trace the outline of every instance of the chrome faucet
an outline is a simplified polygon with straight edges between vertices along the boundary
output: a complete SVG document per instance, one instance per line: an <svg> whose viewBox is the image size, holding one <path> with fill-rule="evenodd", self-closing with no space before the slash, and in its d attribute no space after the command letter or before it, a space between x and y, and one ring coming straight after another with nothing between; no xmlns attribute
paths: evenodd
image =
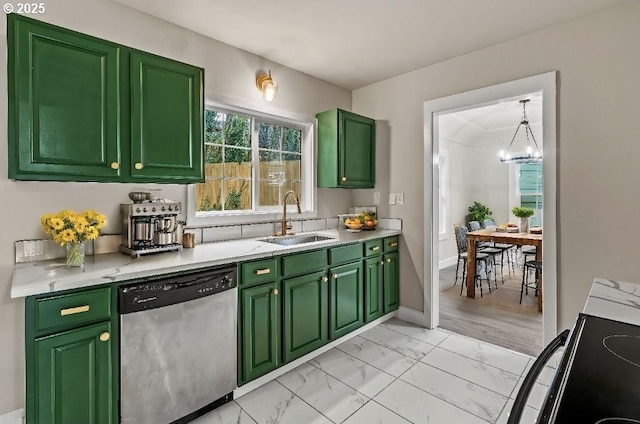
<svg viewBox="0 0 640 424"><path fill-rule="evenodd" d="M287 200L290 194L293 196L296 202L297 211L300 215L301 213L300 201L297 194L292 190L288 190L285 194L283 200L283 215L281 225L282 225L281 232L274 235L287 236L287 230L292 228L292 226L288 226L286 220L287 222L286 214L287 204Z"/></svg>

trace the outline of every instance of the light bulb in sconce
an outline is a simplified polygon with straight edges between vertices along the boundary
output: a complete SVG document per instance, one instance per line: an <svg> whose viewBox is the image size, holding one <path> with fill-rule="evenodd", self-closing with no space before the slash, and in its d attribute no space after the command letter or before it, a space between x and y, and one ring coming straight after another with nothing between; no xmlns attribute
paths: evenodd
<svg viewBox="0 0 640 424"><path fill-rule="evenodd" d="M274 100L277 93L278 88L278 84L272 79L271 75L271 71L269 71L269 74L259 74L256 79L256 86L262 94L264 99L269 102Z"/></svg>
<svg viewBox="0 0 640 424"><path fill-rule="evenodd" d="M534 152L534 157L537 158L539 158L541 156L539 152L539 151L536 150L535 154Z"/></svg>
<svg viewBox="0 0 640 424"><path fill-rule="evenodd" d="M500 149L499 156L501 159L505 157L505 153L502 149L501 151Z"/></svg>
<svg viewBox="0 0 640 424"><path fill-rule="evenodd" d="M527 155L530 156L532 155L532 151L533 152L531 147L529 147L531 146L527 147Z"/></svg>

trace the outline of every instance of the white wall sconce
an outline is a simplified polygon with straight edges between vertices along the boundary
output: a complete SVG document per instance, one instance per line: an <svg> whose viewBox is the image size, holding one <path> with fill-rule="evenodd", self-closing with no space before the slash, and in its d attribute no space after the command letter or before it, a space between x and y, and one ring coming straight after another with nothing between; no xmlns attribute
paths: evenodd
<svg viewBox="0 0 640 424"><path fill-rule="evenodd" d="M268 74L259 74L256 79L256 83L257 89L261 92L264 99L269 102L274 100L278 89L278 84L272 79L270 70Z"/></svg>

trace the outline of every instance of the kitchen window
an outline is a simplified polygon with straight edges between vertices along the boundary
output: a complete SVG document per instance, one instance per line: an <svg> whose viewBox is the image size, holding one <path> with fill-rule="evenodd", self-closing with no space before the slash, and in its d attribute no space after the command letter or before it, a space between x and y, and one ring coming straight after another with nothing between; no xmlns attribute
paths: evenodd
<svg viewBox="0 0 640 424"><path fill-rule="evenodd" d="M188 221L190 225L245 222L275 219L278 213L282 214L282 199L289 189L299 194L302 208L307 216L313 216L315 201L313 131L314 124L310 121L278 116L250 110L207 102L205 106L204 123L204 152L205 182L192 185L188 193Z"/></svg>

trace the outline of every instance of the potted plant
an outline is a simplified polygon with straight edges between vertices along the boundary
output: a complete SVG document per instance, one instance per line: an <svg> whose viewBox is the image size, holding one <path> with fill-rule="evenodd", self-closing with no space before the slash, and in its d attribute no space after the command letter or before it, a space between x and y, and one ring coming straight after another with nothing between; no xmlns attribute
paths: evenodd
<svg viewBox="0 0 640 424"><path fill-rule="evenodd" d="M529 233L529 221L530 217L534 214L534 210L531 208L519 206L515 206L512 210L513 215L519 218L519 231L522 233Z"/></svg>
<svg viewBox="0 0 640 424"><path fill-rule="evenodd" d="M473 205L469 206L468 208L467 221L467 225L471 221L478 221L481 225L485 219L492 218L492 211L486 206L476 201L474 201Z"/></svg>

